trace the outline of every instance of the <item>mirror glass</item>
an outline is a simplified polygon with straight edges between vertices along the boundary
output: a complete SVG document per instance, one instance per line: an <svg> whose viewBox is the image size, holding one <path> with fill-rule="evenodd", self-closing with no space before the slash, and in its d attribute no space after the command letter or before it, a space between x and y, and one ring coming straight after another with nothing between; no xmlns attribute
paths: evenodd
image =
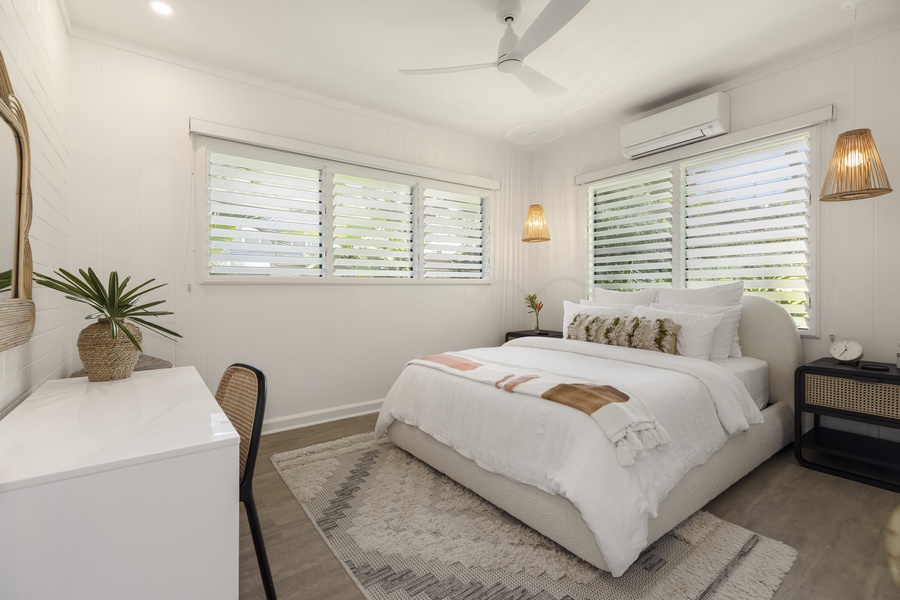
<svg viewBox="0 0 900 600"><path fill-rule="evenodd" d="M14 273L17 239L17 200L18 160L16 143L13 130L7 122L0 117L0 225L0 283L0 299L12 298L12 283L14 279Z"/></svg>

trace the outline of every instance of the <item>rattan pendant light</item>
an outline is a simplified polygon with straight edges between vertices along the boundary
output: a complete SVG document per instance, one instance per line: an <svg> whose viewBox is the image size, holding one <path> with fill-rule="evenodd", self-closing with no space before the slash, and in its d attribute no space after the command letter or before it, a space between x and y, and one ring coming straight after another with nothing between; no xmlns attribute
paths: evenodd
<svg viewBox="0 0 900 600"><path fill-rule="evenodd" d="M522 237L522 242L545 242L550 240L548 224L541 204L532 204L529 208L526 219ZM534 143L533 152L533 178L535 194L537 190L537 172L536 167L537 147L538 139L540 136L540 132L533 132L530 134Z"/></svg>
<svg viewBox="0 0 900 600"><path fill-rule="evenodd" d="M892 190L878 152L870 129L852 129L839 135L830 161L820 196L820 201L844 201L868 198L890 193ZM856 66L856 10L861 0L847 0L841 4L842 9L854 11L853 68L853 111L855 122Z"/></svg>

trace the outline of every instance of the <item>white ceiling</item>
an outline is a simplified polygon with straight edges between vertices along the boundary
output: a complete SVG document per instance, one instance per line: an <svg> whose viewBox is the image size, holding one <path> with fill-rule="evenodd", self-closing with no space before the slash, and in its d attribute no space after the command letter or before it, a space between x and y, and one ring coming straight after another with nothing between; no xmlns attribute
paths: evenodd
<svg viewBox="0 0 900 600"><path fill-rule="evenodd" d="M93 30L411 120L481 137L500 139L512 130L531 129L535 123L551 124L568 132L638 113L852 35L853 12L841 10L838 0L594 0L554 37L524 61L567 88L567 93L550 101L536 97L512 76L491 69L442 75L406 76L397 70L492 62L504 28L495 18L496 0L169 0L175 15L162 19L149 9L147 0L65 0L73 27ZM900 0L866 0L857 13L859 32L900 18ZM514 28L521 36L548 0L522 0L523 16Z"/></svg>

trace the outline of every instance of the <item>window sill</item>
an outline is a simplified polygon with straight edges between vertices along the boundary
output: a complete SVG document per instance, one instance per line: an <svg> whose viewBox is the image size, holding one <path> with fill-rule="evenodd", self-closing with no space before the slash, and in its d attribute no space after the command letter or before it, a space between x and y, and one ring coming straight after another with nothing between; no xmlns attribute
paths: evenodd
<svg viewBox="0 0 900 600"><path fill-rule="evenodd" d="M486 279L387 279L363 278L326 279L312 278L306 280L302 279L279 277L252 277L236 278L230 277L226 278L204 279L200 281L200 285L288 285L311 286L336 286L359 285L369 286L378 285L396 286L467 285L490 285L492 280Z"/></svg>

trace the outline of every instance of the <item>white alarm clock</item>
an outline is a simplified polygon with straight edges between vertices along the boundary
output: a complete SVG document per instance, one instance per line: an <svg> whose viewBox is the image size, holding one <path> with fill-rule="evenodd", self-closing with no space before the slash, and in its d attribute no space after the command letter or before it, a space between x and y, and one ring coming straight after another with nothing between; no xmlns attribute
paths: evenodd
<svg viewBox="0 0 900 600"><path fill-rule="evenodd" d="M859 361L863 356L863 349L861 344L857 341L849 339L841 339L833 342L830 348L830 352L831 356L840 362L847 363L854 363Z"/></svg>

